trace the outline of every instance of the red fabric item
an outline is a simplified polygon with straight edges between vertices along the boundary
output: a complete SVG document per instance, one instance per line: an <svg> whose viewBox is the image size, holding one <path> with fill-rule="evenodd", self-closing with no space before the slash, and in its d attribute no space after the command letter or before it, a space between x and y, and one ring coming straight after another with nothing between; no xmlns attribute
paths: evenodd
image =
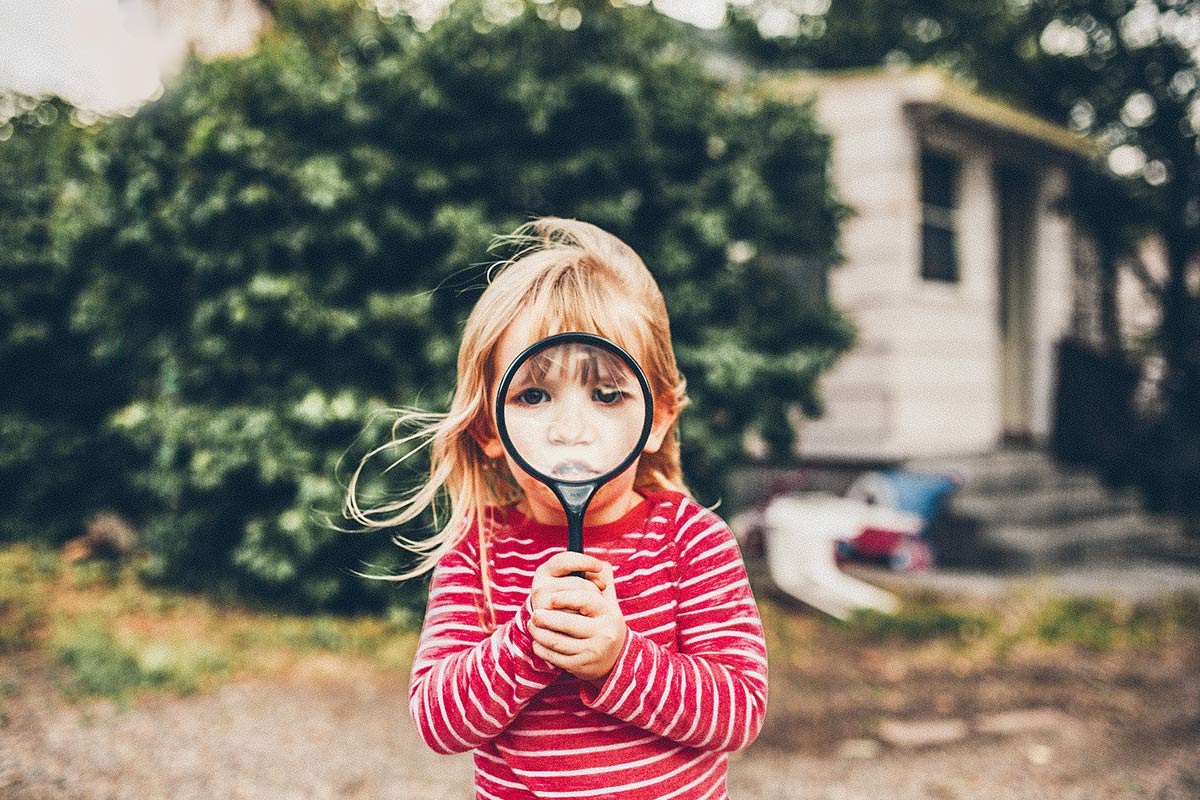
<svg viewBox="0 0 1200 800"><path fill-rule="evenodd" d="M624 649L604 685L596 688L533 655L528 597L535 567L566 546L565 527L543 525L508 510L496 513L487 560L498 628L484 630L478 536L470 533L435 567L424 625L410 683L410 709L418 730L429 747L444 753L474 750L477 798L612 798L648 800L726 798L727 753L748 746L761 729L767 690L766 653L761 624L738 547L727 526L716 515L678 493L652 493L620 521L585 530L585 551L614 565L616 592L629 629Z"/></svg>
<svg viewBox="0 0 1200 800"><path fill-rule="evenodd" d="M884 529L866 527L858 535L848 540L851 544L855 553L865 557L889 557L906 537L906 532Z"/></svg>

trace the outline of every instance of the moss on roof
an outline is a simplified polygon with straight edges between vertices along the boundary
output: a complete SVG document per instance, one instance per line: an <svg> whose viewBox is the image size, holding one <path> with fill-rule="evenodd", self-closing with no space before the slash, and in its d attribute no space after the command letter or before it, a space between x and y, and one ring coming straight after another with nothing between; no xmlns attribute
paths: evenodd
<svg viewBox="0 0 1200 800"><path fill-rule="evenodd" d="M798 71L770 73L759 79L764 91L778 97L801 101L839 87L860 83L892 84L901 92L904 106L927 108L971 124L1042 144L1069 155L1087 159L1098 157L1101 153L1100 143L1023 109L1012 103L981 92L935 66L897 69L884 67L833 71Z"/></svg>

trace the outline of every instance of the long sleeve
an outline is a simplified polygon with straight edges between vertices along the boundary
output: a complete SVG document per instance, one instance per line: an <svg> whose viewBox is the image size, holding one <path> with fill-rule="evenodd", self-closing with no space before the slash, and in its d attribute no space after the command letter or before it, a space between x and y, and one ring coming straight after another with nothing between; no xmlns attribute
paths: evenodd
<svg viewBox="0 0 1200 800"><path fill-rule="evenodd" d="M454 549L436 566L431 584L424 625L416 653L410 683L410 711L422 739L438 753L463 752L481 746L503 732L536 695L558 678L560 670L534 655L528 628L531 611L527 600L514 617L488 635L481 622L482 593L479 566L469 553Z"/></svg>
<svg viewBox="0 0 1200 800"><path fill-rule="evenodd" d="M678 653L631 630L617 663L601 688L583 686L580 697L586 705L650 732L689 747L718 752L739 750L752 742L762 726L767 696L767 659L761 623L737 545L729 529L718 517L688 501L677 510L681 519L678 540Z"/></svg>

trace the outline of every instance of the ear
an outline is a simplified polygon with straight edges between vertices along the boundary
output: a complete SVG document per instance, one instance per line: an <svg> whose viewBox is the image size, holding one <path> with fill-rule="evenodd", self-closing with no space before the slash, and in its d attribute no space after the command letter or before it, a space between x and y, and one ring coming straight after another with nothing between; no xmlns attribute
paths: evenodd
<svg viewBox="0 0 1200 800"><path fill-rule="evenodd" d="M492 437L484 442L480 442L480 446L486 456L492 459L500 459L504 454L504 448L502 443L498 437Z"/></svg>
<svg viewBox="0 0 1200 800"><path fill-rule="evenodd" d="M643 453L656 453L660 450L669 431L679 415L680 409L678 405L671 400L656 398L652 425Z"/></svg>
<svg viewBox="0 0 1200 800"><path fill-rule="evenodd" d="M490 421L479 425L472 426L470 433L486 457L493 459L501 458L504 454L504 447L496 431L494 423Z"/></svg>

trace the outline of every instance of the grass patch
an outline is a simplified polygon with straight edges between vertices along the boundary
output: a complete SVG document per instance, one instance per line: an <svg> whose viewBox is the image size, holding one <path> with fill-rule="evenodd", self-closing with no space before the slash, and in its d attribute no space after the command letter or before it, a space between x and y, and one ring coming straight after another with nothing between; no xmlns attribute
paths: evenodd
<svg viewBox="0 0 1200 800"><path fill-rule="evenodd" d="M349 621L323 616L308 619L298 618L281 621L271 630L258 632L258 638L262 641L270 641L297 649L347 654L369 655L376 650L380 643L379 639L360 625L356 627Z"/></svg>
<svg viewBox="0 0 1200 800"><path fill-rule="evenodd" d="M344 618L326 615L311 617L275 615L245 619L231 630L232 640L238 650L248 654L289 653L325 653L366 660L382 667L404 673L409 670L418 632L410 622L387 618L368 617Z"/></svg>
<svg viewBox="0 0 1200 800"><path fill-rule="evenodd" d="M11 722L11 718L7 708L5 706L4 701L9 700L18 696L21 690L18 684L10 679L5 678L0 681L0 728L7 728Z"/></svg>
<svg viewBox="0 0 1200 800"><path fill-rule="evenodd" d="M1168 599L1168 606L1173 624L1182 629L1194 631L1200 631L1200 593L1184 591L1180 591L1172 594Z"/></svg>
<svg viewBox="0 0 1200 800"><path fill-rule="evenodd" d="M155 639L141 641L119 636L114 632L111 622L102 618L85 618L73 626L58 631L51 644L52 659L60 669L57 681L65 696L72 699L101 696L126 702L133 693L145 690L160 690L179 695L191 694L221 679L228 671L231 659L226 652L208 642Z"/></svg>
<svg viewBox="0 0 1200 800"><path fill-rule="evenodd" d="M871 609L858 609L842 624L848 632L871 641L882 642L893 641L918 642L930 640L949 639L962 641L977 640L996 628L997 620L994 616L967 612L949 607L935 597L923 596L906 603L897 613L889 614Z"/></svg>
<svg viewBox="0 0 1200 800"><path fill-rule="evenodd" d="M63 564L54 551L18 545L0 548L0 656L20 651L41 653L52 666L56 684L67 698L108 697L123 702L146 690L185 695L208 689L233 676L269 675L296 668L315 655L352 659L406 675L418 633L410 618L403 615L348 619L329 615L305 616L262 609L251 609L147 585L140 580L137 565L120 566L93 563Z"/></svg>
<svg viewBox="0 0 1200 800"><path fill-rule="evenodd" d="M59 684L65 694L72 699L88 696L105 696L123 700L133 691L146 683L134 653L119 643L107 628L93 622L84 625L76 630L60 634L51 645L55 661L67 669L67 675L60 679Z"/></svg>
<svg viewBox="0 0 1200 800"><path fill-rule="evenodd" d="M1112 598L1076 597L1053 599L1044 604L1030 623L1034 635L1043 642L1052 645L1066 645L1097 653L1105 653L1124 646L1147 648L1158 647L1173 636L1183 632L1199 630L1200 600L1195 594L1183 592L1172 595L1160 602L1123 604Z"/></svg>
<svg viewBox="0 0 1200 800"><path fill-rule="evenodd" d="M1049 644L1071 644L1093 652L1110 651L1122 636L1122 621L1118 616L1115 602L1107 598L1072 597L1049 602L1039 613L1033 621L1033 632L1043 641Z"/></svg>
<svg viewBox="0 0 1200 800"><path fill-rule="evenodd" d="M46 599L44 583L47 576L53 574L52 562L46 560L45 555L26 545L18 545L0 552L0 654L8 654L33 648L37 643L37 636L46 623Z"/></svg>
<svg viewBox="0 0 1200 800"><path fill-rule="evenodd" d="M893 673L901 663L934 670L944 668L964 674L1017 660L1089 657L1122 652L1131 657L1177 655L1180 646L1189 647L1200 631L1200 595L1186 591L1145 602L1130 602L1110 597L1060 596L1041 589L1016 586L1002 598L967 598L924 592L903 596L900 610L892 615L863 608L843 621L769 600L760 602L772 663L818 669L819 654L842 649L890 662Z"/></svg>

